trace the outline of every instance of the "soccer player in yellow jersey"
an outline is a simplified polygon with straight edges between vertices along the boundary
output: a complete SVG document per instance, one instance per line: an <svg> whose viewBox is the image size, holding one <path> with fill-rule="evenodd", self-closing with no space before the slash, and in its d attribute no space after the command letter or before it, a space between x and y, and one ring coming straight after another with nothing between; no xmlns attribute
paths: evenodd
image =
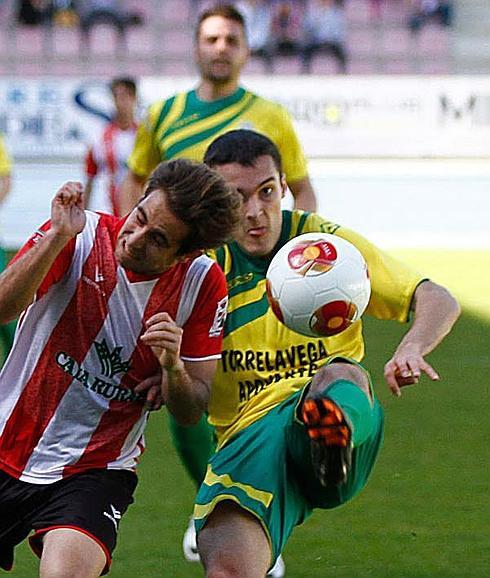
<svg viewBox="0 0 490 578"><path fill-rule="evenodd" d="M12 163L3 139L0 135L0 204L2 203L10 191L11 187L11 179ZM2 351L3 355L7 355L12 345L15 331L16 322L12 322L5 325L0 326L0 336ZM4 249L0 246L0 273L6 267L6 257Z"/></svg>
<svg viewBox="0 0 490 578"><path fill-rule="evenodd" d="M240 128L249 128L267 135L278 147L281 152L289 186L294 197L296 207L311 211L316 209L316 200L307 170L306 162L289 114L281 105L260 97L239 85L240 74L249 56L243 17L232 5L221 5L207 9L199 18L195 36L195 57L200 75L200 82L195 90L180 93L152 105L137 134L135 146L128 162L129 171L124 182L121 194L124 200L123 213L130 211L141 195L141 186L147 176L160 161L182 156L201 161L207 147L216 136L230 130Z"/></svg>
<svg viewBox="0 0 490 578"><path fill-rule="evenodd" d="M358 234L311 212L281 210L281 200L287 187L278 150L267 137L249 130L235 130L219 137L210 145L204 160L240 192L244 202L241 222L234 241L216 250L215 257L225 272L230 295L221 362L212 385L208 407L209 422L216 428L219 446L209 462L205 479L198 492L194 512L200 556L208 576L262 578L277 559L294 527L304 521L314 508L333 508L348 501L365 486L382 442L383 414L373 390L369 374L360 363L364 353L361 319L333 338L311 338L294 333L277 321L268 304L264 288L267 268L275 252L292 237L307 232L319 231L335 234L353 243L361 251L368 265L373 292L366 313L384 320L413 321L385 367L384 376L393 394L399 396L403 386L418 383L424 373L431 380L439 380L439 374L425 359L451 329L460 312L458 304L446 289L412 271Z"/></svg>

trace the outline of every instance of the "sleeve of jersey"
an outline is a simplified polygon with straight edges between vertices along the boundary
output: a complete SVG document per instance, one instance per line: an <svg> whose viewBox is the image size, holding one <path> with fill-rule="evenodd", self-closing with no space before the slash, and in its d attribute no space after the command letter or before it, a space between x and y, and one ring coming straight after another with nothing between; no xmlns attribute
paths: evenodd
<svg viewBox="0 0 490 578"><path fill-rule="evenodd" d="M366 313L379 319L394 320L402 322L409 321L410 308L415 290L420 283L427 278L395 258L376 247L362 236L348 229L341 227L335 233L355 245L363 255L367 263L371 284L371 296Z"/></svg>
<svg viewBox="0 0 490 578"><path fill-rule="evenodd" d="M158 118L159 111L161 110L161 104L159 105L152 105L149 109L145 118L140 124L137 131L133 149L128 159L127 164L130 170L135 174L142 178L146 179L160 161L160 155L154 141L154 134L155 118Z"/></svg>
<svg viewBox="0 0 490 578"><path fill-rule="evenodd" d="M96 176L98 171L98 167L95 158L94 151L92 147L90 147L86 154L85 159L85 170L86 176L92 178Z"/></svg>
<svg viewBox="0 0 490 578"><path fill-rule="evenodd" d="M212 264L201 287L192 313L183 328L183 337L181 347L181 359L194 361L219 358L221 354L224 326L228 301L226 281L223 273L217 264Z"/></svg>
<svg viewBox="0 0 490 578"><path fill-rule="evenodd" d="M280 150L283 165L283 169L286 176L286 181L293 182L303 179L308 175L307 162L300 142L293 125L291 117L285 108L281 107L280 124L281 122L281 142L277 143Z"/></svg>
<svg viewBox="0 0 490 578"><path fill-rule="evenodd" d="M67 243L58 256L43 280L36 294L36 299L41 298L49 289L53 285L61 280L70 266L75 248L76 239L74 238ZM18 260L36 245L51 227L51 222L49 221L41 226L28 240L9 263L11 264Z"/></svg>

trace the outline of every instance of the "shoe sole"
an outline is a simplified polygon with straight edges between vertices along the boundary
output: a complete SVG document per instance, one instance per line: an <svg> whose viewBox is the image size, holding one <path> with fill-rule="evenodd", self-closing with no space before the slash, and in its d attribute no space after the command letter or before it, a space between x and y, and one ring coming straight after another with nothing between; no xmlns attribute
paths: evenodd
<svg viewBox="0 0 490 578"><path fill-rule="evenodd" d="M310 440L312 463L318 480L322 486L343 484L347 481L352 459L352 434L351 429L341 409L330 399L319 396L314 396L304 400L301 414Z"/></svg>

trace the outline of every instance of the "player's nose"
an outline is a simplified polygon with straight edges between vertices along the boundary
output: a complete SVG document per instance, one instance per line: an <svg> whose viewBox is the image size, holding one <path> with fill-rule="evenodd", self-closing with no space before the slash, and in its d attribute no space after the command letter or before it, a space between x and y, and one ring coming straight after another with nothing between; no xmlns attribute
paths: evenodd
<svg viewBox="0 0 490 578"><path fill-rule="evenodd" d="M144 229L135 229L131 234L127 240L127 243L131 249L135 250L139 250L144 247L145 241L145 237L146 237Z"/></svg>
<svg viewBox="0 0 490 578"><path fill-rule="evenodd" d="M262 209L262 205L259 199L258 199L252 195L244 202L245 208L246 216L253 218L257 216L261 213Z"/></svg>

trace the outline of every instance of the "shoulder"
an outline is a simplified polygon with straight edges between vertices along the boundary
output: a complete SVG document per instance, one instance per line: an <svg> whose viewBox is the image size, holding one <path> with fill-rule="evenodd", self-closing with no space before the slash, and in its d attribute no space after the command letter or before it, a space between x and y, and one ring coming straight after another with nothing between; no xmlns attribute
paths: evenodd
<svg viewBox="0 0 490 578"><path fill-rule="evenodd" d="M290 116L285 106L276 101L263 97L251 92L246 92L254 97L254 102L255 106L262 108L264 111L268 111L272 114L279 116L286 117Z"/></svg>
<svg viewBox="0 0 490 578"><path fill-rule="evenodd" d="M201 254L193 260L189 265L187 276L200 277L203 279L203 283L208 287L222 287L226 284L223 272L216 261L207 254Z"/></svg>
<svg viewBox="0 0 490 578"><path fill-rule="evenodd" d="M334 234L340 229L340 225L325 218L317 213L294 209L296 210L283 210L283 219L284 223L283 228L290 231L289 238L291 238L304 233L319 232Z"/></svg>
<svg viewBox="0 0 490 578"><path fill-rule="evenodd" d="M177 96L178 95L174 95L162 100L156 101L150 104L147 109L147 118L151 121L155 121L171 107Z"/></svg>

